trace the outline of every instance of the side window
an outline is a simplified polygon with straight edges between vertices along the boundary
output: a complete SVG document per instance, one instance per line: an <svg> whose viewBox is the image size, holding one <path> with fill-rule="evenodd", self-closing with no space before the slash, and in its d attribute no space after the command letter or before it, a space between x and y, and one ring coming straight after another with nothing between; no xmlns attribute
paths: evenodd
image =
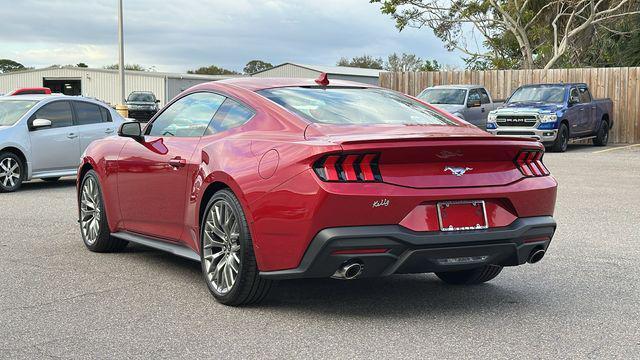
<svg viewBox="0 0 640 360"><path fill-rule="evenodd" d="M100 123L104 122L103 115L101 111L101 107L95 104L79 101L75 101L74 105L76 112L77 119L78 125L86 125Z"/></svg>
<svg viewBox="0 0 640 360"><path fill-rule="evenodd" d="M469 91L469 93L467 103L470 103L474 101L481 101L480 94L477 89L473 89Z"/></svg>
<svg viewBox="0 0 640 360"><path fill-rule="evenodd" d="M480 88L479 90L482 104L487 104L491 103L490 98L487 92L484 88Z"/></svg>
<svg viewBox="0 0 640 360"><path fill-rule="evenodd" d="M35 113L33 119L46 119L52 121L52 128L59 128L64 127L73 126L73 117L72 113L71 104L67 101L56 101L45 105Z"/></svg>
<svg viewBox="0 0 640 360"><path fill-rule="evenodd" d="M102 115L102 121L105 122L112 122L110 111L104 107L100 106L100 110Z"/></svg>
<svg viewBox="0 0 640 360"><path fill-rule="evenodd" d="M587 87L579 87L578 90L580 94L580 102L583 103L590 103L591 101L591 96Z"/></svg>
<svg viewBox="0 0 640 360"><path fill-rule="evenodd" d="M248 121L255 114L252 110L242 105L237 101L227 98L217 112L204 135L209 135L231 129L242 125Z"/></svg>
<svg viewBox="0 0 640 360"><path fill-rule="evenodd" d="M204 135L212 119L226 98L220 95L206 92L195 93L190 94L176 101L163 111L154 121L147 132L148 135L155 136L199 137Z"/></svg>

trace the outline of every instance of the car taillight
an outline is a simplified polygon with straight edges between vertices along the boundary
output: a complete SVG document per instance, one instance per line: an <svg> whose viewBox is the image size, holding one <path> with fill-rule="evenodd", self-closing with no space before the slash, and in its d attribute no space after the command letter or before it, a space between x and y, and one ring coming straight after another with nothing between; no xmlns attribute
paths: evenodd
<svg viewBox="0 0 640 360"><path fill-rule="evenodd" d="M518 155L515 161L516 165L523 175L527 177L537 177L546 176L550 174L550 173L543 163L542 158L544 154L544 150L522 150Z"/></svg>
<svg viewBox="0 0 640 360"><path fill-rule="evenodd" d="M363 154L327 155L315 162L313 168L319 178L324 181L329 182L382 182L382 178L380 172L378 164L379 154L371 153Z"/></svg>

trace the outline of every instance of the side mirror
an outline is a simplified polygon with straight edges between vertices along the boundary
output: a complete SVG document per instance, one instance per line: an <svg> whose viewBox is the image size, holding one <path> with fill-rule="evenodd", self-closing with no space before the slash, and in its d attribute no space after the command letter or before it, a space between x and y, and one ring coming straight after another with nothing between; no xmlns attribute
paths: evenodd
<svg viewBox="0 0 640 360"><path fill-rule="evenodd" d="M481 106L481 101L479 100L470 100L467 102L467 106L468 108L479 107Z"/></svg>
<svg viewBox="0 0 640 360"><path fill-rule="evenodd" d="M122 137L129 137L134 139L139 140L143 139L140 123L138 122L125 122L120 125L118 131L118 135Z"/></svg>
<svg viewBox="0 0 640 360"><path fill-rule="evenodd" d="M51 120L38 118L32 121L31 127L34 129L38 129L43 128L50 127L52 126L52 122L50 121Z"/></svg>
<svg viewBox="0 0 640 360"><path fill-rule="evenodd" d="M569 103L571 105L578 104L580 101L579 97L577 96L572 96L571 98L570 96Z"/></svg>

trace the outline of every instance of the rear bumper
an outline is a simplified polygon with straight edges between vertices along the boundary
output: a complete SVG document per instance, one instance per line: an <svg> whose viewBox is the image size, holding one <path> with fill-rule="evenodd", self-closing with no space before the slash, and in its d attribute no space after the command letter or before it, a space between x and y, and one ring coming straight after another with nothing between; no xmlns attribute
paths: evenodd
<svg viewBox="0 0 640 360"><path fill-rule="evenodd" d="M363 277L383 276L398 273L418 273L463 270L489 264L505 266L514 266L524 264L533 250L547 249L556 229L556 223L550 215L541 217L519 218L507 227L474 231L444 232L415 232L398 225L366 226L330 228L321 231L315 236L298 267L294 269L265 272L260 272L261 276L271 279L315 278L330 277L345 262L359 260L364 266ZM383 253L357 254L334 254L335 251L374 249L389 249Z"/></svg>
<svg viewBox="0 0 640 360"><path fill-rule="evenodd" d="M499 127L495 129L488 129L487 131L492 134L500 136L520 137L529 138L535 139L544 143L551 143L555 141L557 136L557 129L540 130L536 128L532 127Z"/></svg>

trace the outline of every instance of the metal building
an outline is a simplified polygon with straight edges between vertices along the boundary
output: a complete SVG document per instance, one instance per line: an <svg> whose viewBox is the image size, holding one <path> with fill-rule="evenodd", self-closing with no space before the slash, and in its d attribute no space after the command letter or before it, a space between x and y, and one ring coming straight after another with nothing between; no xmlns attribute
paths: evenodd
<svg viewBox="0 0 640 360"><path fill-rule="evenodd" d="M272 68L252 74L251 76L258 77L274 77L297 78L316 78L322 73L327 73L330 79L336 79L353 81L376 85L378 85L379 79L379 74L384 70L369 69L350 67L334 66L306 65L294 63L283 63Z"/></svg>
<svg viewBox="0 0 640 360"><path fill-rule="evenodd" d="M113 105L120 103L118 70L113 70L73 67L52 67L48 68L12 72L0 74L0 94L4 94L19 88L48 86L54 92L70 95L81 95L98 99ZM235 77L227 75L204 75L135 71L125 71L125 82L127 94L133 91L152 91L163 105L184 90L192 86L200 83L225 79Z"/></svg>

